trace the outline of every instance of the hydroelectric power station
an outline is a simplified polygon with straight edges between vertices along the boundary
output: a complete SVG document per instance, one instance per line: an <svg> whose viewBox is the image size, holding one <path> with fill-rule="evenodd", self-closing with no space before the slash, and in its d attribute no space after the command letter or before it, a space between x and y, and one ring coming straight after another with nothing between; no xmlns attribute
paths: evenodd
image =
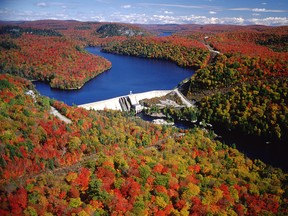
<svg viewBox="0 0 288 216"><path fill-rule="evenodd" d="M131 91L129 95L128 95L117 97L111 99L95 102L80 105L78 106L90 110L90 109L95 110L101 110L108 109L124 111L129 111L132 109L134 109L136 113L141 112L143 108L140 104L139 101L143 100L144 99L150 99L156 97L161 97L166 95L173 91L174 90L154 90L156 91L151 91L140 93L133 94Z"/></svg>

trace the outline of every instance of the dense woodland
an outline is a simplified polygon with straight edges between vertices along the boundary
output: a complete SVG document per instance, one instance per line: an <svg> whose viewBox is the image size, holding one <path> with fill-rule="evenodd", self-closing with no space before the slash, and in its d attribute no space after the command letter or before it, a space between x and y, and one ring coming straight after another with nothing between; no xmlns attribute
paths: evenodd
<svg viewBox="0 0 288 216"><path fill-rule="evenodd" d="M279 27L273 30L251 31L228 32L210 36L207 41L215 49L221 52L210 65L197 71L195 76L191 78L189 89L187 95L192 98L198 94L196 93L211 92L199 101L201 115L206 121L224 124L228 128L236 128L246 133L267 137L276 140L280 140L287 143L288 119L287 105L288 103L287 96L288 54L283 47L287 46L287 42L288 28ZM267 41L262 43L263 47L259 45L259 41ZM279 38L274 40L270 38Z"/></svg>
<svg viewBox="0 0 288 216"><path fill-rule="evenodd" d="M66 89L79 88L87 81L111 67L111 63L104 59L85 52L85 46L101 46L108 52L174 61L178 65L197 69L196 74L181 88L186 96L197 101L197 113L184 108L182 113L171 110L169 114L179 116L187 115L188 120L190 112L208 122L216 122L229 129L237 129L243 132L282 141L287 144L288 125L287 86L288 56L286 51L288 28L255 26L248 27L222 26L200 26L190 25L160 27L166 29L171 27L177 34L161 38L149 34L141 36L118 34L118 29L124 32L142 32L143 26L137 27L128 25L100 28L108 23L65 21L52 21L48 20L0 25L0 38L0 108L0 215L184 215L288 215L288 193L287 174L258 160L252 160L237 150L215 140L211 132L197 127L187 130L149 124L128 114L108 110L95 112L65 104L39 95L30 81L19 76L31 79L48 81L52 87ZM52 105L73 122L68 125L50 113ZM208 44L215 50L221 52L215 57L209 55ZM156 26L146 26L144 32L156 29Z"/></svg>
<svg viewBox="0 0 288 216"><path fill-rule="evenodd" d="M0 75L1 124L0 128L1 152L0 172L1 178L0 211L1 215L71 215L121 215L125 214L138 215L151 214L164 215L198 215L217 214L240 215L287 214L287 175L280 170L266 165L258 160L252 161L237 150L213 140L209 132L196 128L184 131L171 127L153 125L112 111L94 112L75 107L70 107L62 103L50 100L35 93L35 96L27 94L28 90L34 90L32 84L26 80L9 75ZM70 125L65 123L49 113L51 104L73 121Z"/></svg>
<svg viewBox="0 0 288 216"><path fill-rule="evenodd" d="M58 35L53 31L42 30L32 31L26 28L22 29L14 27L7 28L3 27L1 32L0 45L1 54L0 61L1 61L0 68L2 72L21 76L29 78L29 79L46 81L50 83L51 87L63 89L74 89L81 88L87 81L111 67L111 63L107 60L85 52L79 44L72 40L58 33Z"/></svg>
<svg viewBox="0 0 288 216"><path fill-rule="evenodd" d="M148 58L155 58L169 60L175 62L180 66L185 67L190 67L199 68L203 66L208 62L209 56L209 52L202 43L198 41L190 39L179 37L175 37L137 37L129 38L126 40L118 42L114 42L109 43L105 46L103 50L107 52L111 52L119 54L138 56Z"/></svg>
<svg viewBox="0 0 288 216"><path fill-rule="evenodd" d="M191 28L184 26L174 36L153 38L154 37L129 38L123 41L109 43L104 47L105 51L128 55L171 60L181 66L199 68L191 79L190 84L183 89L187 97L198 101L200 118L207 122L223 124L228 129L236 129L246 133L264 137L283 142L287 142L288 127L287 92L288 60L287 46L288 28L284 27L273 28L269 27L233 27L229 28L216 26L199 27L191 25ZM203 45L208 45L220 53L211 55L209 60L209 50Z"/></svg>

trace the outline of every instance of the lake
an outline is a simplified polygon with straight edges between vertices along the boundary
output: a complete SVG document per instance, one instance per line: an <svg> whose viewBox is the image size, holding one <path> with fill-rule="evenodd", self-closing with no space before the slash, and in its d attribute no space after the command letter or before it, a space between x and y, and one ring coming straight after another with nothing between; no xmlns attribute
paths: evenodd
<svg viewBox="0 0 288 216"><path fill-rule="evenodd" d="M41 82L34 82L38 91L43 95L62 101L69 105L76 104L76 105L103 100L123 95L127 95L131 91L134 93L156 90L172 89L180 82L186 78L190 77L194 74L193 70L178 67L175 63L166 61L140 58L129 56L124 56L100 52L100 48L89 48L85 49L91 53L99 55L107 59L112 62L112 69L101 74L87 83L79 90L63 90L51 89L49 84ZM215 126L214 129L216 133L222 137L221 141L231 146L234 142L238 149L252 159L258 158L268 164L279 167L288 172L288 165L286 157L288 149L284 143L274 143L266 144L266 140L236 132L225 131L221 126ZM194 126L181 122L177 122L177 127L184 128L189 128Z"/></svg>
<svg viewBox="0 0 288 216"><path fill-rule="evenodd" d="M157 36L161 37L165 37L170 36L174 33L176 32L170 31L164 31L162 32Z"/></svg>
<svg viewBox="0 0 288 216"><path fill-rule="evenodd" d="M112 62L112 68L109 70L99 75L88 82L79 90L62 90L50 88L49 84L47 83L37 81L35 82L36 88L41 94L64 102L69 105L76 104L76 105L99 101L116 97L129 94L130 91L137 93L154 90L166 90L173 89L179 83L185 79L192 76L195 72L191 69L178 67L175 63L163 60L147 59L137 57L117 55L115 54L101 52L99 47L89 47L85 49L91 53L105 58Z"/></svg>

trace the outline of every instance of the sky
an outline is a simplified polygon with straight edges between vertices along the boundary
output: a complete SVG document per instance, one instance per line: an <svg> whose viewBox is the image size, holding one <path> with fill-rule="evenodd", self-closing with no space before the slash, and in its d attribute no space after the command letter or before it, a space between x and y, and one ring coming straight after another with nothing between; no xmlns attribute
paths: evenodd
<svg viewBox="0 0 288 216"><path fill-rule="evenodd" d="M175 0L142 0L138 1L134 0L48 0L0 0L0 20L8 21L39 20L47 19L66 20L91 21L135 23L144 24L226 24L249 25L253 24L278 26L283 25L288 25L288 0L196 0Z"/></svg>

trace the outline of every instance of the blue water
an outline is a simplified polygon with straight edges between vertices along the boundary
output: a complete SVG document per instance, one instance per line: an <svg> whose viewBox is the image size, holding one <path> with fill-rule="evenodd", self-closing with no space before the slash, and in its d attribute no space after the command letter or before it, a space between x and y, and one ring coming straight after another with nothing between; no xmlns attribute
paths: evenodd
<svg viewBox="0 0 288 216"><path fill-rule="evenodd" d="M170 62L158 60L152 60L128 56L124 56L105 53L101 53L99 48L87 48L86 50L94 54L100 55L112 62L112 69L98 76L87 83L79 90L63 90L51 89L47 83L39 82L34 82L38 91L42 94L58 100L63 101L69 105L76 104L76 105L86 103L112 98L118 96L129 94L129 91L136 93L152 90L171 89L184 79L193 75L194 71L192 70L181 68ZM259 158L266 163L274 166L279 167L288 172L288 166L286 158L287 148L285 144L281 145L277 143L265 144L265 140L245 135L223 130L219 125L215 128L217 134L223 137L223 142L229 144L236 143L237 149L239 150L251 158L255 159ZM191 125L186 125L177 123L177 127L184 128L191 127Z"/></svg>
<svg viewBox="0 0 288 216"><path fill-rule="evenodd" d="M170 36L174 33L176 32L172 32L166 31L168 32L162 32L157 36L161 37L165 37Z"/></svg>
<svg viewBox="0 0 288 216"><path fill-rule="evenodd" d="M100 48L90 47L85 49L90 53L102 56L112 62L112 68L96 77L88 82L79 90L62 90L50 88L49 84L47 83L37 81L35 82L36 88L41 94L64 102L69 105L75 104L77 105L92 102L103 100L123 95L127 95L131 91L134 93L138 93L153 90L166 90L173 89L178 83L187 78L192 76L194 72L193 70L179 67L174 63L161 60L148 59L104 53L100 52Z"/></svg>

